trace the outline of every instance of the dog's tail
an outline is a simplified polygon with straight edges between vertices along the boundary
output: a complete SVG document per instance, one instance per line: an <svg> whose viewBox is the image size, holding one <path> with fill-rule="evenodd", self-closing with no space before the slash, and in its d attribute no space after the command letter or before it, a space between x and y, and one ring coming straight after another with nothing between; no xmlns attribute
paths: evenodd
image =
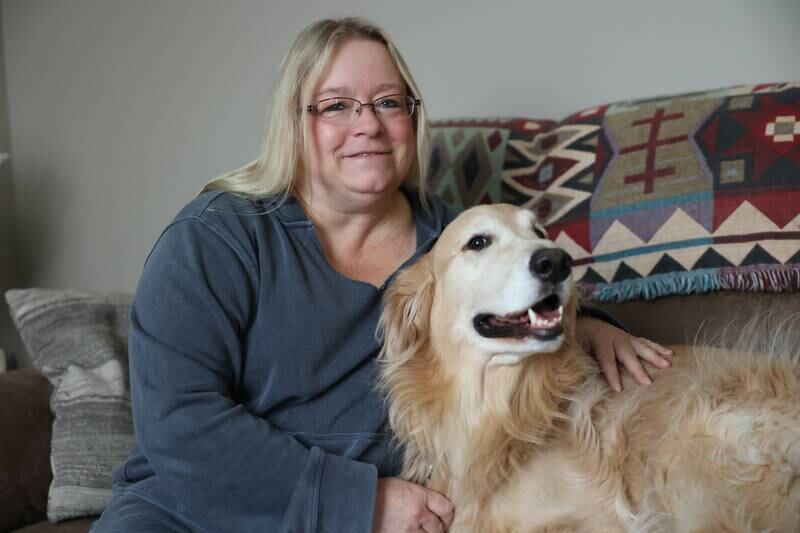
<svg viewBox="0 0 800 533"><path fill-rule="evenodd" d="M631 531L747 531L800 532L800 345L796 341L800 326L800 316L781 317L763 316L749 322L740 332L731 349L696 347L692 349L696 363L684 374L685 390L673 409L672 423L651 456L648 466L649 487L641 513Z"/></svg>

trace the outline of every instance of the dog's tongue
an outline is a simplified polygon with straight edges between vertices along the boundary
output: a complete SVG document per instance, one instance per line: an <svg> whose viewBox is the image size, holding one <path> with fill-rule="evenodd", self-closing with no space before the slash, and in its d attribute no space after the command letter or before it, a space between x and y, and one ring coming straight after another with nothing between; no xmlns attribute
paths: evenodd
<svg viewBox="0 0 800 533"><path fill-rule="evenodd" d="M535 312L535 315L542 319L549 320L560 318L562 313L560 309L554 309L556 310L542 311Z"/></svg>
<svg viewBox="0 0 800 533"><path fill-rule="evenodd" d="M528 315L524 314L512 316L494 316L489 319L490 322L496 325L511 325L527 323L528 319Z"/></svg>

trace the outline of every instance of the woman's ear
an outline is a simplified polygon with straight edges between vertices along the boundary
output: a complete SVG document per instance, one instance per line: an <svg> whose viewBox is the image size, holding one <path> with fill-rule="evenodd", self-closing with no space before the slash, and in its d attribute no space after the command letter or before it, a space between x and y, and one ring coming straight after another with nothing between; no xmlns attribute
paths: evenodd
<svg viewBox="0 0 800 533"><path fill-rule="evenodd" d="M384 340L383 360L390 365L399 364L398 358L405 359L422 349L429 341L430 315L435 290L431 255L427 254L413 265L401 272L387 290L384 296L384 305L379 324L378 335Z"/></svg>

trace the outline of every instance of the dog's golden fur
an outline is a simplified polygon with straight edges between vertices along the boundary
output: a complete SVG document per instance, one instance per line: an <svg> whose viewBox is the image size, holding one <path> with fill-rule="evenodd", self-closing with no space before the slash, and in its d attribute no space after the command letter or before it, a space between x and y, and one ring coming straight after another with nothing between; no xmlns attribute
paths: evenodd
<svg viewBox="0 0 800 533"><path fill-rule="evenodd" d="M510 206L484 206L466 211L447 228L432 252L401 274L387 292L381 326L385 346L381 357L382 383L388 392L390 423L406 450L403 476L444 492L453 501L456 511L452 532L629 531L800 531L800 374L796 358L775 353L752 356L744 351L676 347L671 369L648 368L656 383L639 387L626 375L623 393L611 393L595 362L575 340L576 304L569 278L558 285L565 308L562 335L557 339L485 339L476 333L471 319L477 312L510 313L537 302L540 283L529 281L527 254L554 244L535 235L532 214ZM474 235L489 235L492 245L477 251L464 246Z"/></svg>

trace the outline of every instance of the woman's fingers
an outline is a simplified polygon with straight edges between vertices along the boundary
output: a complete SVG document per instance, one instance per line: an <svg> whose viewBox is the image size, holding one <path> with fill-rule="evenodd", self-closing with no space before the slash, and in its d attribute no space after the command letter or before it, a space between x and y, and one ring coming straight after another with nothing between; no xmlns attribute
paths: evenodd
<svg viewBox="0 0 800 533"><path fill-rule="evenodd" d="M633 346L633 343L624 338L615 338L614 347L617 358L625 367L639 385L652 384L652 380L644 368ZM632 341L633 337L629 337Z"/></svg>
<svg viewBox="0 0 800 533"><path fill-rule="evenodd" d="M631 345L638 356L659 368L665 368L671 365L671 360L672 351L648 339L640 337L631 337Z"/></svg>
<svg viewBox="0 0 800 533"><path fill-rule="evenodd" d="M434 513L430 512L425 514L420 525L422 530L426 533L444 533L445 527L439 518L434 514Z"/></svg>
<svg viewBox="0 0 800 533"><path fill-rule="evenodd" d="M617 392L622 391L622 384L619 369L619 365L623 366L631 375L636 383L643 385L653 383L642 361L646 361L658 368L665 368L671 365L672 350L666 348L655 342L643 337L636 337L608 323L589 317L581 317L578 323L578 338L581 343L596 359L610 387Z"/></svg>
<svg viewBox="0 0 800 533"><path fill-rule="evenodd" d="M427 488L398 478L379 478L378 483L373 524L373 533L386 533L409 532L443 533L453 520L453 507L451 502L444 496Z"/></svg>
<svg viewBox="0 0 800 533"><path fill-rule="evenodd" d="M617 355L612 344L609 348L605 345L600 345L594 351L594 355L597 360L602 371L609 385L614 391L619 392L622 390L621 379L617 364Z"/></svg>
<svg viewBox="0 0 800 533"><path fill-rule="evenodd" d="M670 358L673 354L673 350L665 347L649 339L642 337L638 337L639 340L643 342L658 353L661 356L665 358Z"/></svg>
<svg viewBox="0 0 800 533"><path fill-rule="evenodd" d="M450 500L437 492L426 488L427 494L426 506L441 522L445 528L448 528L452 522L454 514L454 508Z"/></svg>

